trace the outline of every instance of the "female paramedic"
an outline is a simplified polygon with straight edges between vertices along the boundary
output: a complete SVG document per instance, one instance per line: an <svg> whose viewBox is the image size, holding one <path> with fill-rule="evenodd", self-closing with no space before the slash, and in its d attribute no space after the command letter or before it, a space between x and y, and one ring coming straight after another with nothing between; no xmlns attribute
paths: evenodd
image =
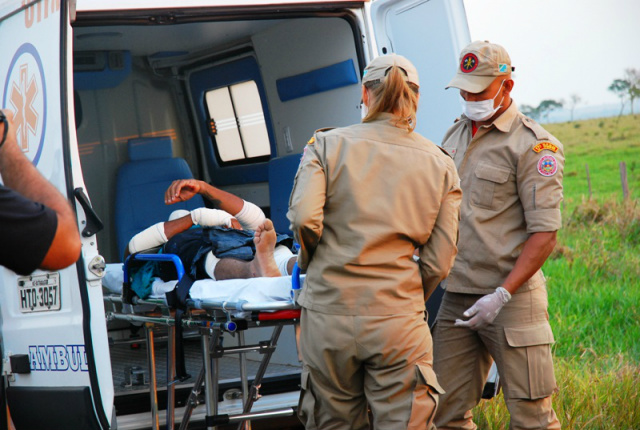
<svg viewBox="0 0 640 430"><path fill-rule="evenodd" d="M415 132L419 82L416 68L403 56L389 55L376 58L364 70L362 96L365 112L362 123L343 128L318 130L306 146L292 191L288 216L295 239L301 246L297 264L307 275L298 303L301 307L301 351L303 362L299 416L307 430L369 430L368 404L371 408L375 430L430 429L441 389L432 370L432 342L425 316L425 300L448 273L455 257L461 190L454 162L439 147ZM412 258L416 249L420 259Z"/></svg>

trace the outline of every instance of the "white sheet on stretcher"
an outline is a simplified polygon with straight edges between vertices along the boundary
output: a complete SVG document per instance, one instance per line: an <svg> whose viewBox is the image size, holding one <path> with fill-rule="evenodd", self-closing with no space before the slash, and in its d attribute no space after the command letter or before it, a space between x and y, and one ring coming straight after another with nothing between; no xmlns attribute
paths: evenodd
<svg viewBox="0 0 640 430"><path fill-rule="evenodd" d="M264 277L245 279L237 279L217 281L211 279L199 280L194 283L189 292L192 299L234 302L247 301L245 302L259 303L275 301L291 301L291 275L281 277ZM121 294L123 278L122 263L108 265L102 283L111 292ZM165 293L174 289L177 281L162 282L159 278L155 278L152 287L152 297L165 298Z"/></svg>

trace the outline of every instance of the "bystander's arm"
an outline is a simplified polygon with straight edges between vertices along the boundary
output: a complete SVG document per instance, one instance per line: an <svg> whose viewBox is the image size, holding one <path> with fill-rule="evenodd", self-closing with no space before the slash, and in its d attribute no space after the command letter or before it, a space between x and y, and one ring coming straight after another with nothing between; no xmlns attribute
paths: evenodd
<svg viewBox="0 0 640 430"><path fill-rule="evenodd" d="M5 185L29 199L42 204L53 210L57 216L57 227L55 235L47 253L39 267L48 270L57 270L68 266L76 262L79 257L81 249L81 243L75 214L66 198L50 183L46 180L29 160L24 155L17 144L13 114L7 111L3 111L6 117L5 123L0 124L0 137L4 132L4 127L9 127L6 140L0 149L0 172Z"/></svg>

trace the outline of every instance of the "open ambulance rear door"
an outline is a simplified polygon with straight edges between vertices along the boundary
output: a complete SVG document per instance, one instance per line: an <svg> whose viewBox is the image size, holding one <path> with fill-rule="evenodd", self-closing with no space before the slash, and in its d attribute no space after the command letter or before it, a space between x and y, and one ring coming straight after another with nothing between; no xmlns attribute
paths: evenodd
<svg viewBox="0 0 640 430"><path fill-rule="evenodd" d="M392 53L406 56L418 69L420 80L420 95L416 130L439 146L447 130L460 115L459 93L456 89L445 90L446 86L457 71L459 52L471 42L464 7L463 0L372 0L367 14L376 39L370 43L371 57ZM445 289L437 288L426 303L430 327L434 323Z"/></svg>
<svg viewBox="0 0 640 430"><path fill-rule="evenodd" d="M65 195L76 209L83 243L82 256L76 265L54 272L37 271L29 276L20 276L0 266L0 326L2 338L3 377L6 387L0 408L3 412L8 404L10 418L17 429L106 429L111 427L113 400L113 386L109 357L100 279L104 262L97 253L95 234L100 226L84 194L75 134L73 99L71 88L71 51L69 33L70 2L63 0L8 0L0 3L0 75L2 107L14 111L19 144L26 155L46 178ZM0 424L6 429L7 416Z"/></svg>
<svg viewBox="0 0 640 430"><path fill-rule="evenodd" d="M420 80L420 99L417 120L417 131L439 145L446 131L461 112L458 97L458 92L454 89L446 91L445 87L454 75L457 69L459 52L471 41L462 0L375 0L369 5L371 22L375 35L375 43L371 44L374 56L394 53L406 56L418 69Z"/></svg>

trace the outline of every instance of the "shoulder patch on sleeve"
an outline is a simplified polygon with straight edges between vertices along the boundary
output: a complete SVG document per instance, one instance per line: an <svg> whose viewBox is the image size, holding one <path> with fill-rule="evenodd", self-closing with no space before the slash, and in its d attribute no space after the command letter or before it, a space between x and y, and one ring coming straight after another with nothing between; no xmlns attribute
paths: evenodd
<svg viewBox="0 0 640 430"><path fill-rule="evenodd" d="M557 171L558 167L558 163L556 159L553 155L545 155L540 158L538 162L537 168L540 175L547 177L553 176Z"/></svg>
<svg viewBox="0 0 640 430"><path fill-rule="evenodd" d="M315 135L311 137L311 138L307 143L307 145L311 145L315 143Z"/></svg>
<svg viewBox="0 0 640 430"><path fill-rule="evenodd" d="M523 115L522 118L523 125L532 131L538 140L549 140L549 134L543 127L533 120Z"/></svg>
<svg viewBox="0 0 640 430"><path fill-rule="evenodd" d="M558 152L558 146L548 141L542 141L544 142L539 142L532 147L532 149L535 153L539 153L544 150L548 150L554 153Z"/></svg>

